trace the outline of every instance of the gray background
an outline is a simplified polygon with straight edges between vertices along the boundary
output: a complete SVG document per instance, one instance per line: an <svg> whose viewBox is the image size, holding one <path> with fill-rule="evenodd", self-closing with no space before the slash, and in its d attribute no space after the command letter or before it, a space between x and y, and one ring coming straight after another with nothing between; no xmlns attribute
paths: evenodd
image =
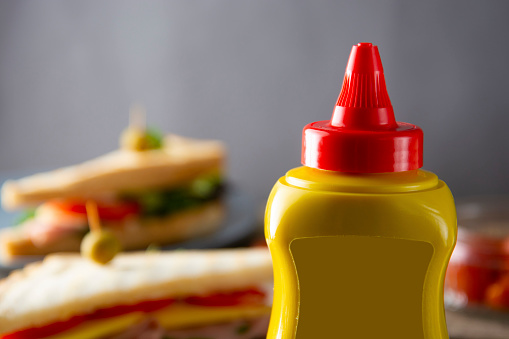
<svg viewBox="0 0 509 339"><path fill-rule="evenodd" d="M118 135L128 122L128 109L133 102L147 107L149 123L167 131L195 137L223 139L228 145L230 153L229 169L232 180L263 202L276 179L288 169L299 165L301 129L307 122L329 119L341 85L350 47L360 41L373 42L379 46L391 98L398 120L419 124L425 131L425 168L433 171L448 183L457 196L485 193L509 193L508 169L509 75L509 1L499 1L255 1L223 0L205 1L0 1L0 172L17 173L72 164L116 148Z"/></svg>

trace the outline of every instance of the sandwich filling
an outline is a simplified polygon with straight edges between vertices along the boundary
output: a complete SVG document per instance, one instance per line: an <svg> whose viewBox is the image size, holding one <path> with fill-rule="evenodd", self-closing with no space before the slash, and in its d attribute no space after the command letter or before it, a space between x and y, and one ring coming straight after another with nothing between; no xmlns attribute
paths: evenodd
<svg viewBox="0 0 509 339"><path fill-rule="evenodd" d="M257 318L247 319L241 319L233 321L227 323L208 325L195 328L191 328L175 330L165 330L153 319L148 318L143 321L132 326L120 333L110 336L105 337L104 339L198 339L265 339L269 323L269 315L265 315Z"/></svg>
<svg viewBox="0 0 509 339"><path fill-rule="evenodd" d="M99 216L105 227L118 230L143 221L164 218L180 212L203 206L210 202L217 200L220 196L224 186L221 176L217 172L200 176L189 183L175 188L121 193L113 197L104 197L97 200ZM18 222L19 226L27 235L35 246L42 247L55 243L62 239L74 236L81 239L89 230L84 199L55 199L44 203L34 210L27 211Z"/></svg>
<svg viewBox="0 0 509 339"><path fill-rule="evenodd" d="M199 331L204 327L209 326L216 327L216 333L223 333L221 338L227 338L224 333L226 325L219 324L233 323L237 325L232 334L247 335L261 327L262 331L266 331L265 323L270 310L267 295L261 288L251 288L241 291L215 293L204 296L191 296L183 298L176 298L144 301L133 305L121 305L100 309L88 314L76 315L66 320L37 327L25 329L4 335L1 339L26 339L49 338L53 339L74 338L134 338L141 337L140 333L155 333L149 338L180 338L190 333L189 327Z"/></svg>

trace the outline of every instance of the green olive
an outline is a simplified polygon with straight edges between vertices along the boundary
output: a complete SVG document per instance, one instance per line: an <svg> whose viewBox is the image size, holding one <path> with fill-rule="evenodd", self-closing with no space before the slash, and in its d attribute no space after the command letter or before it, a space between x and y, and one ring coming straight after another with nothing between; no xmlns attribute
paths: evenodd
<svg viewBox="0 0 509 339"><path fill-rule="evenodd" d="M134 127L129 127L123 131L120 140L120 144L121 148L122 148L134 151L142 151L163 148L163 137L160 132L152 128L142 129Z"/></svg>
<svg viewBox="0 0 509 339"><path fill-rule="evenodd" d="M93 231L87 234L83 239L81 243L81 253L84 257L101 264L105 264L112 260L115 256L115 255L121 251L121 245L119 241L113 233L104 229L99 231Z"/></svg>
<svg viewBox="0 0 509 339"><path fill-rule="evenodd" d="M136 128L130 127L122 132L120 140L120 144L121 148L122 148L134 151L142 151L147 149L146 134L144 130Z"/></svg>

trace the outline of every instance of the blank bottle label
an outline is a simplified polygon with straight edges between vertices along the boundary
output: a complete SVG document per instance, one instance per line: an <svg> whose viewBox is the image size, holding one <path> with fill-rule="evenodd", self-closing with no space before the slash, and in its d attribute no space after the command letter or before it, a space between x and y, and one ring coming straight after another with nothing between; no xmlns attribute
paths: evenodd
<svg viewBox="0 0 509 339"><path fill-rule="evenodd" d="M296 339L333 338L360 339L415 339L424 338L422 316L423 285L433 252L433 246L426 242L390 238L359 236L302 238L292 241L290 248L296 267L299 285L299 312Z"/></svg>

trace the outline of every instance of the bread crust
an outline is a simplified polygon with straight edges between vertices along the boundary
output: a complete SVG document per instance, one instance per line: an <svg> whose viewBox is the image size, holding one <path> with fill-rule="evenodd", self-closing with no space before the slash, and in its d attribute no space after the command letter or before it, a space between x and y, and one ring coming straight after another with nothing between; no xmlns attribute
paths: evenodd
<svg viewBox="0 0 509 339"><path fill-rule="evenodd" d="M165 217L156 217L141 219L134 217L115 223L103 221L102 226L113 232L122 244L123 249L128 250L145 249L149 244L164 245L188 239L209 233L217 229L224 221L226 209L222 200L216 200L191 209L171 214ZM78 233L64 235L53 242L41 246L33 243L29 234L23 229L23 225L3 230L0 234L0 261L10 263L22 256L38 256L58 252L79 252L81 241L83 235Z"/></svg>
<svg viewBox="0 0 509 339"><path fill-rule="evenodd" d="M242 290L255 286L266 284L272 282L272 269L271 260L268 250L264 248L214 250L200 251L181 251L150 253L121 253L110 264L102 266L72 254L57 254L46 257L43 262L29 265L22 270L16 271L0 282L0 335L27 328L44 325L68 319L74 315L90 313L98 309L118 305L133 304L141 301L184 297L192 295L204 295L216 292Z"/></svg>
<svg viewBox="0 0 509 339"><path fill-rule="evenodd" d="M95 198L110 194L115 194L121 191L133 191L161 187L173 187L192 180L200 175L214 170L219 171L223 170L226 153L223 143L215 140L202 140L186 138L174 135L170 135L164 139L165 148L140 152L120 149L80 164L30 176L17 180L9 180L4 183L1 190L2 207L7 210L11 210L30 205L38 204L44 201L56 198Z"/></svg>

